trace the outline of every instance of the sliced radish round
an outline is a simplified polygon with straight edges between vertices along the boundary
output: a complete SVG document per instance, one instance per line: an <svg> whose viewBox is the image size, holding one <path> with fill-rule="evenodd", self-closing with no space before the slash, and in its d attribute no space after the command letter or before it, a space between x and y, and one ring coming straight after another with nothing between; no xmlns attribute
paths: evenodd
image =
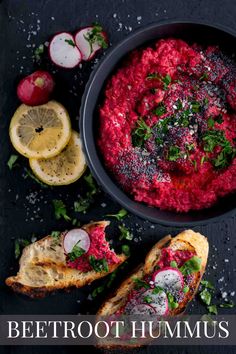
<svg viewBox="0 0 236 354"><path fill-rule="evenodd" d="M53 63L58 66L65 68L73 68L77 66L81 61L81 54L78 48L76 47L75 42L73 36L69 33L65 32L61 32L63 33L56 34L52 39L49 45L49 55Z"/></svg>
<svg viewBox="0 0 236 354"><path fill-rule="evenodd" d="M153 280L156 286L158 286L164 290L167 290L173 294L173 293L177 292L183 288L184 284L184 279L182 274L178 269L169 267L167 267L156 271L153 275Z"/></svg>
<svg viewBox="0 0 236 354"><path fill-rule="evenodd" d="M156 313L161 316L164 315L166 315L168 312L168 299L166 293L163 291L158 292L157 294L153 293L153 289L147 289L141 296L141 301L145 301L145 297L147 300L147 298L151 300L150 304L148 304L154 308Z"/></svg>
<svg viewBox="0 0 236 354"><path fill-rule="evenodd" d="M65 234L63 243L65 254L71 253L71 252L73 248L76 244L86 252L89 250L90 246L90 239L88 234L85 230L81 229L74 229L69 231Z"/></svg>
<svg viewBox="0 0 236 354"><path fill-rule="evenodd" d="M93 28L92 26L81 29L75 35L75 42L81 53L82 57L83 60L87 61L92 59L97 51L101 49L101 44L100 46L98 42L95 42L91 44L90 43L86 37L88 38ZM104 38L105 41L107 41L107 37L105 33L101 31L101 34Z"/></svg>
<svg viewBox="0 0 236 354"><path fill-rule="evenodd" d="M142 315L140 314L147 315L151 315L156 314L156 312L153 306L149 304L143 304L143 303L135 306L131 309L129 315Z"/></svg>

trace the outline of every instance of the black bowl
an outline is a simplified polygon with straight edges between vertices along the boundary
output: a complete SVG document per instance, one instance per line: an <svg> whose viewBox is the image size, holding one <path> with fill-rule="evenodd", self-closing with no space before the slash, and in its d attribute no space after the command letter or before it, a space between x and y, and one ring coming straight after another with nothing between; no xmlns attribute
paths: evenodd
<svg viewBox="0 0 236 354"><path fill-rule="evenodd" d="M120 60L129 52L135 48L145 46L161 38L173 37L183 39L190 43L197 43L205 45L218 45L225 51L231 54L236 45L236 33L230 29L219 25L213 26L203 22L197 21L172 21L168 20L160 23L151 25L135 32L127 37L117 45L109 50L105 57L93 72L86 87L82 102L80 114L80 130L82 137L84 151L87 161L92 173L101 187L114 199L127 210L145 219L165 225L178 226L193 225L206 223L210 221L216 221L233 213L236 207L236 201L235 194L223 198L213 207L206 209L185 213L178 213L162 210L134 201L126 194L122 190L115 182L106 170L103 163L96 146L96 139L98 119L98 106L107 80L120 63Z"/></svg>

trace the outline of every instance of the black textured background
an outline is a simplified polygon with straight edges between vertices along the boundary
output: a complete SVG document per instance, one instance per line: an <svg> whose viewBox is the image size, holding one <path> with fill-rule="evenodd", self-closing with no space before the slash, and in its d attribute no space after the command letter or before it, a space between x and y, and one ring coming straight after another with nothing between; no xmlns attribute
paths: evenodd
<svg viewBox="0 0 236 354"><path fill-rule="evenodd" d="M0 265L0 312L6 314L69 314L93 312L97 309L104 295L91 302L89 295L92 289L104 282L102 280L81 290L73 290L69 293L58 293L41 300L31 300L22 296L15 294L4 285L4 279L16 271L17 263L14 258L14 238L31 238L33 232L39 238L54 230L63 230L70 227L67 222L55 220L51 203L54 198L62 199L68 207L68 211L85 223L93 219L103 219L105 214L118 211L120 207L102 193L97 196L95 204L86 215L75 215L72 211L73 203L79 193L84 194L84 186L82 180L68 187L43 189L29 178L24 179L24 167L27 167L27 161L21 158L17 167L10 172L6 164L13 151L8 139L8 128L11 117L19 103L16 97L16 85L20 78L39 67L33 63L32 56L34 49L32 45L36 46L48 40L53 33L60 31L72 31L96 21L100 22L107 31L111 42L114 45L134 30L145 25L168 18L202 19L214 24L224 24L236 30L236 0L230 0L72 0L2 0L0 4L0 154ZM217 291L216 302L221 301L222 292L226 292L229 300L235 298L229 294L235 290L235 273L236 263L234 255L236 244L235 239L236 217L226 219L221 222L193 228L208 236L210 245L209 263L206 277L216 284ZM81 96L94 63L85 63L82 68L69 71L55 69L45 60L41 66L54 72L57 83L55 98L66 106L71 116L73 127L78 128L78 114ZM180 230L152 224L130 215L123 221L134 231L135 239L131 244L133 256L131 262L138 262L154 242L168 233L176 234ZM211 348L207 347L165 348L150 347L141 349L139 353L235 353L234 348L226 347ZM5 353L46 353L91 352L96 350L92 348L15 347L0 348ZM205 309L196 299L190 307L190 311L205 314ZM119 232L115 221L109 229L109 234L115 238ZM227 313L234 313L235 309L227 310Z"/></svg>

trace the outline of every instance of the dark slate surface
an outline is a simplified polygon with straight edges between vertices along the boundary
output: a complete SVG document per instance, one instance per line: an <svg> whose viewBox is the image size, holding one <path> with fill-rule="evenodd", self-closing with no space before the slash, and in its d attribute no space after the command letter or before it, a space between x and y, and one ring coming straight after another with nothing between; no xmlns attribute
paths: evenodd
<svg viewBox="0 0 236 354"><path fill-rule="evenodd" d="M69 211L73 215L72 206L77 194L84 193L84 184L80 181L68 187L43 189L29 178L24 179L24 167L27 167L27 161L21 157L18 167L9 172L6 163L13 150L9 142L8 127L12 115L19 103L16 97L16 85L20 77L33 71L37 66L32 62L33 45L37 46L46 41L56 32L64 30L71 31L97 20L107 29L111 43L114 45L134 30L147 24L169 18L199 19L206 20L213 24L224 24L236 30L236 2L232 0L203 0L182 1L178 0L86 0L2 0L0 4L0 19L1 23L0 40L1 47L0 66L0 119L1 139L0 178L1 182L0 197L1 208L0 213L1 232L0 247L0 312L6 314L69 314L94 312L98 307L103 295L94 301L89 300L89 294L101 281L94 285L80 290L74 290L69 293L58 293L41 300L31 300L13 293L4 284L4 279L17 269L17 263L14 258L14 238L30 238L34 232L38 238L53 230L63 230L69 226L65 221L56 221L54 217L51 202L53 198L64 199ZM236 218L232 217L220 222L193 228L208 236L210 244L209 264L206 277L216 284L217 291L216 302L221 301L222 293L226 292L228 299L234 299L236 261L234 255L236 244L235 240ZM83 64L83 68L70 71L56 70L46 60L42 66L55 72L57 84L56 99L65 105L70 113L74 128L78 127L78 111L85 84L94 65L94 62ZM154 225L130 215L124 222L134 231L136 242L132 242L133 258L130 263L138 262L153 243L168 233L176 234L180 229ZM106 213L119 211L119 206L101 192L96 198L96 203L86 215L78 216L83 223L93 219L102 219ZM170 348L149 347L140 350L141 353L152 354L156 352L177 353L234 353L234 348L227 347L209 348ZM4 353L55 353L59 348L17 347L2 348ZM60 347L60 353L77 352L96 352L91 348L72 348ZM195 300L189 310L197 313L205 313L205 308ZM118 234L117 222L109 229L109 234L114 236ZM233 309L226 312L235 313Z"/></svg>

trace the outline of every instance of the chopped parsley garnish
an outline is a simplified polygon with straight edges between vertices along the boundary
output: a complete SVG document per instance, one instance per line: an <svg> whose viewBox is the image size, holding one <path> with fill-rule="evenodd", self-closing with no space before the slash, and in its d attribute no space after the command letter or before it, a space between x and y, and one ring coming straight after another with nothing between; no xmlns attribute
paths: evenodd
<svg viewBox="0 0 236 354"><path fill-rule="evenodd" d="M178 268L177 262L175 261L171 261L170 263L170 267L174 268Z"/></svg>
<svg viewBox="0 0 236 354"><path fill-rule="evenodd" d="M19 157L18 155L13 155L15 154L11 155L7 163L8 166L11 171L14 167L16 167L16 164L15 164L17 160Z"/></svg>
<svg viewBox="0 0 236 354"><path fill-rule="evenodd" d="M40 44L35 50L34 53L34 57L37 62L40 62L41 60L41 56L43 55L44 51L44 44Z"/></svg>
<svg viewBox="0 0 236 354"><path fill-rule="evenodd" d="M76 46L73 40L69 39L65 39L65 42L72 46L73 47L75 47Z"/></svg>
<svg viewBox="0 0 236 354"><path fill-rule="evenodd" d="M184 292L182 293L185 293L189 292L189 286L186 285L184 286L182 291Z"/></svg>
<svg viewBox="0 0 236 354"><path fill-rule="evenodd" d="M92 293L91 294L92 298L94 298L98 296L100 294L105 290L106 285L105 284L103 285L98 287L94 289Z"/></svg>
<svg viewBox="0 0 236 354"><path fill-rule="evenodd" d="M67 221L70 221L71 219L67 214L66 206L62 200L58 200L56 199L52 201L53 203L55 216L57 220L63 218Z"/></svg>
<svg viewBox="0 0 236 354"><path fill-rule="evenodd" d="M169 74L168 74L164 77L162 77L163 87L164 90L167 90L168 87L171 82L171 78Z"/></svg>
<svg viewBox="0 0 236 354"><path fill-rule="evenodd" d="M122 245L122 251L125 255L125 256L129 257L130 255L130 247L127 245Z"/></svg>
<svg viewBox="0 0 236 354"><path fill-rule="evenodd" d="M133 235L128 228L125 227L125 225L119 225L120 233L121 231L120 235L119 240L123 240L123 239L131 241L133 239Z"/></svg>
<svg viewBox="0 0 236 354"><path fill-rule="evenodd" d="M92 53L93 49L93 44L97 44L103 48L104 49L106 49L108 46L107 42L103 33L103 29L100 25L96 23L88 34L89 35L84 35L84 38L89 42L90 48L90 53Z"/></svg>
<svg viewBox="0 0 236 354"><path fill-rule="evenodd" d="M78 258L82 256L85 252L85 250L80 247L79 244L80 241L78 241L76 245L75 245L70 253L68 253L68 259L69 257L70 261L74 261Z"/></svg>
<svg viewBox="0 0 236 354"><path fill-rule="evenodd" d="M156 286L153 290L152 292L154 295L159 293L164 290L160 287L158 286Z"/></svg>
<svg viewBox="0 0 236 354"><path fill-rule="evenodd" d="M122 209L116 214L108 214L105 216L113 217L120 221L122 219L126 216L127 216L128 212L124 209Z"/></svg>
<svg viewBox="0 0 236 354"><path fill-rule="evenodd" d="M60 238L61 232L59 231L52 231L51 233L51 237L56 241Z"/></svg>
<svg viewBox="0 0 236 354"><path fill-rule="evenodd" d="M207 280L201 280L200 284L206 288L211 289L213 290L214 288L213 284L209 281Z"/></svg>
<svg viewBox="0 0 236 354"><path fill-rule="evenodd" d="M211 117L210 116L207 122L207 124L209 128L213 128L215 124L215 120Z"/></svg>
<svg viewBox="0 0 236 354"><path fill-rule="evenodd" d="M19 258L19 257L21 254L22 249L30 244L30 242L28 240L24 239L19 239L15 240L15 257L16 259Z"/></svg>
<svg viewBox="0 0 236 354"><path fill-rule="evenodd" d="M90 200L86 198L80 198L80 200L79 201L75 201L74 204L74 211L77 212L81 212L86 213L86 212L90 205Z"/></svg>
<svg viewBox="0 0 236 354"><path fill-rule="evenodd" d="M149 80L156 79L160 80L163 84L163 89L166 90L167 90L168 87L171 82L171 78L169 74L168 74L164 76L161 75L155 72L148 74L146 78L147 79Z"/></svg>
<svg viewBox="0 0 236 354"><path fill-rule="evenodd" d="M161 116L165 114L167 110L166 109L166 108L163 103L159 103L159 105L154 109L153 113L158 116Z"/></svg>
<svg viewBox="0 0 236 354"><path fill-rule="evenodd" d="M151 137L152 133L152 132L151 128L147 125L143 119L143 118L140 117L137 121L136 123L136 127L132 132L132 144L136 147L143 147L145 142L146 141Z"/></svg>
<svg viewBox="0 0 236 354"><path fill-rule="evenodd" d="M201 77L200 76L200 81L203 81L208 79L208 73L206 72L205 71Z"/></svg>
<svg viewBox="0 0 236 354"><path fill-rule="evenodd" d="M97 185L96 184L91 173L87 175L83 177L83 178L87 184L90 190L89 192L91 196L92 195L93 195L97 193L98 191Z"/></svg>
<svg viewBox="0 0 236 354"><path fill-rule="evenodd" d="M86 193L86 197L80 197L79 200L74 202L74 211L77 212L81 212L85 214L87 210L94 201L93 195L94 196L98 191L98 189L96 184L91 174L91 173L83 177L84 181L85 181L89 189L90 190Z"/></svg>
<svg viewBox="0 0 236 354"><path fill-rule="evenodd" d="M183 275L187 275L200 271L201 267L201 258L197 257L198 256L194 256L184 263L180 269Z"/></svg>
<svg viewBox="0 0 236 354"><path fill-rule="evenodd" d="M144 281L139 278L133 278L133 280L135 283L135 289L140 289L142 288L149 289L149 285Z"/></svg>
<svg viewBox="0 0 236 354"><path fill-rule="evenodd" d="M152 297L147 295L147 296L144 297L143 300L145 303L149 304L153 302L153 301Z"/></svg>
<svg viewBox="0 0 236 354"><path fill-rule="evenodd" d="M201 291L199 295L204 304L208 305L209 306L211 302L211 298L212 298L211 294L207 289L203 289L205 290Z"/></svg>
<svg viewBox="0 0 236 354"><path fill-rule="evenodd" d="M181 157L181 155L180 148L177 146L170 146L168 153L167 159L170 161L175 161Z"/></svg>
<svg viewBox="0 0 236 354"><path fill-rule="evenodd" d="M154 72L155 73L151 73L147 75L146 79L150 80L155 79L159 79L160 77L160 75L158 73Z"/></svg>
<svg viewBox="0 0 236 354"><path fill-rule="evenodd" d="M193 113L197 113L200 112L201 107L200 103L196 101L192 101L191 103L190 101L190 108Z"/></svg>
<svg viewBox="0 0 236 354"><path fill-rule="evenodd" d="M232 301L228 302L226 302L219 305L221 308L231 308L235 307L235 303Z"/></svg>
<svg viewBox="0 0 236 354"><path fill-rule="evenodd" d="M178 99L176 103L175 104L175 105L177 109L177 110L181 110L183 107L182 103L180 99Z"/></svg>
<svg viewBox="0 0 236 354"><path fill-rule="evenodd" d="M91 266L95 272L103 272L103 271L107 272L109 271L108 264L105 258L100 259L96 259L93 255L90 255L89 258L89 262Z"/></svg>
<svg viewBox="0 0 236 354"><path fill-rule="evenodd" d="M179 305L177 301L176 303L174 296L172 294L168 293L167 292L168 304L169 308L173 310L174 309L178 308Z"/></svg>
<svg viewBox="0 0 236 354"><path fill-rule="evenodd" d="M217 315L218 313L217 306L215 305L211 305L207 307L209 313L212 314Z"/></svg>
<svg viewBox="0 0 236 354"><path fill-rule="evenodd" d="M232 160L236 155L236 150L226 138L224 132L220 130L210 130L204 133L202 140L203 140L203 147L206 152L213 152L216 147L221 147L222 149L221 150L218 154L216 158L212 159L211 162L215 168L224 168L228 166Z"/></svg>

